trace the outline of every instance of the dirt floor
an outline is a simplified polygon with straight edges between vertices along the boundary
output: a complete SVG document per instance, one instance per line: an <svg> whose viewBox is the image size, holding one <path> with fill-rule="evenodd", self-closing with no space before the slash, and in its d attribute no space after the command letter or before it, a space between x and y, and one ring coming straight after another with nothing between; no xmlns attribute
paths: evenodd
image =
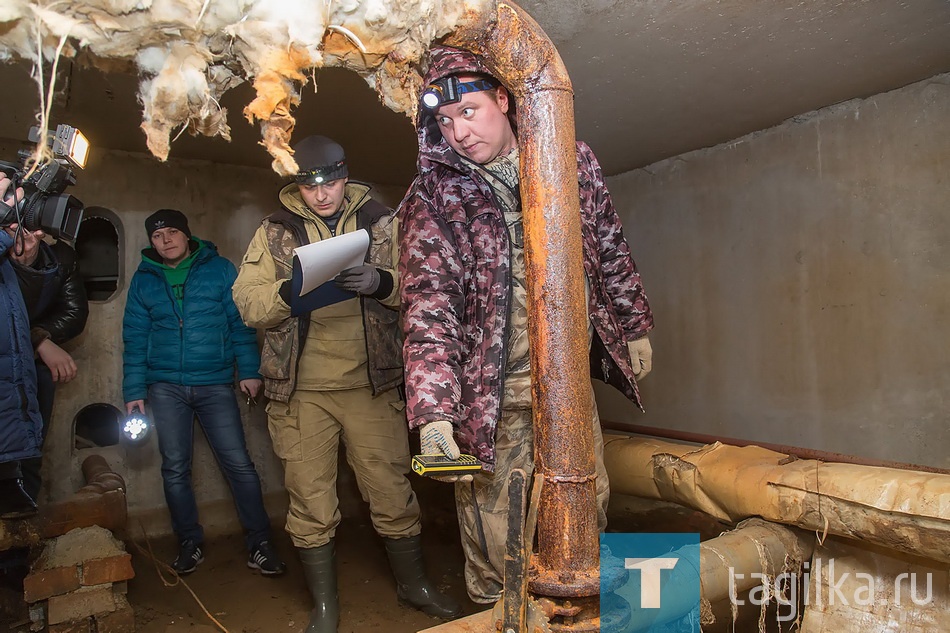
<svg viewBox="0 0 950 633"><path fill-rule="evenodd" d="M247 553L240 533L207 538L203 561L196 572L183 578L185 583L167 587L147 553L149 544L157 559L170 563L177 553L177 544L171 536L138 543L142 549L128 543L136 576L128 582L128 598L135 611L137 633L212 633L221 631L205 613L189 589L228 633L298 633L306 628L312 603L294 547L284 532L282 519L274 524L274 545L289 567L285 575L275 578L267 578L246 567ZM369 521L368 507L358 501L347 503L336 541L341 616L339 633L373 632L410 633L437 626L441 621L399 604L382 542ZM483 609L467 599L462 575L463 557L451 494L432 495L433 490L443 493L442 483L413 481L423 500L423 548L431 580L463 605L465 616ZM30 624L25 604L9 578L0 577L0 633L28 633ZM174 579L164 569L165 580Z"/></svg>
<svg viewBox="0 0 950 633"><path fill-rule="evenodd" d="M282 521L274 525L275 545L288 566L287 574L277 578L265 578L246 567L247 554L240 534L230 534L207 539L203 564L181 584L166 587L153 562L138 547L128 543L136 576L128 584L128 598L135 611L137 633L213 633L221 631L205 613L198 601L230 633L299 633L305 629L312 604L294 548L282 529ZM441 622L397 603L394 584L381 540L373 530L366 505L358 501L345 503L344 518L337 532L337 557L341 616L339 633L410 633L434 627ZM423 511L423 538L427 567L435 584L463 604L465 616L485 609L467 600L462 573L463 559L452 497L440 483L413 479L413 484L419 494ZM611 502L611 531L699 531L704 539L717 535L725 527L704 515L666 504ZM13 604L13 610L0 608L0 632L28 633L29 623L21 594L0 588L0 607ZM177 545L170 536L138 545L150 547L158 559L169 563L176 555ZM759 630L751 618L742 618L732 626L722 630L745 631Z"/></svg>
<svg viewBox="0 0 950 633"><path fill-rule="evenodd" d="M289 566L287 574L276 578L262 577L246 567L247 554L240 535L225 536L208 542L204 551L205 562L184 580L211 614L231 633L297 633L305 629L312 604L294 548L279 524L274 529L277 550ZM398 604L393 580L382 543L365 512L358 517L344 518L337 532L337 555L340 604L340 633L372 632L409 633L435 626L441 621ZM132 555L136 576L129 584L128 598L136 611L137 633L211 633L218 630L184 586L165 587L149 559L135 550ZM430 577L441 589L460 601L468 615L481 609L467 599L462 574L463 560L453 506L425 504L423 523L424 552ZM174 559L176 546L171 538L151 544L156 555L165 560Z"/></svg>

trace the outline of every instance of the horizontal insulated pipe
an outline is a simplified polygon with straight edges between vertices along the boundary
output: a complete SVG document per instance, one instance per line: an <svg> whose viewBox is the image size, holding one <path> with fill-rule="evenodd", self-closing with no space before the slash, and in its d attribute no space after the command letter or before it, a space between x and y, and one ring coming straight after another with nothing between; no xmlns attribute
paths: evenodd
<svg viewBox="0 0 950 633"><path fill-rule="evenodd" d="M755 446L735 447L717 443L700 447L640 437L609 435L605 436L605 460L613 492L677 503L734 522L757 516L772 522L794 525L804 529L872 542L881 546L943 562L950 562L950 476L946 475L797 459Z"/></svg>
<svg viewBox="0 0 950 633"><path fill-rule="evenodd" d="M698 444L710 444L718 442L733 446L757 446L780 453L804 459L811 459L829 462L846 463L950 475L950 469L868 458L840 453L773 443L763 442L670 429L610 421L601 419L603 429Z"/></svg>
<svg viewBox="0 0 950 633"><path fill-rule="evenodd" d="M680 577L694 583L697 574L700 579L700 593L704 608L733 596L742 595L761 582L761 576L774 577L784 572L798 574L803 563L811 559L815 540L812 534L752 518L734 530L700 544L700 569L685 570L681 566L688 564L696 556L678 556L678 564L664 582L675 583ZM629 583L622 586L616 593L633 607L631 622L624 631L645 631L683 617L696 607L688 587L684 586L684 591L676 591L676 585L664 587L664 596L668 596L659 617L654 610L637 608L641 601L639 583Z"/></svg>

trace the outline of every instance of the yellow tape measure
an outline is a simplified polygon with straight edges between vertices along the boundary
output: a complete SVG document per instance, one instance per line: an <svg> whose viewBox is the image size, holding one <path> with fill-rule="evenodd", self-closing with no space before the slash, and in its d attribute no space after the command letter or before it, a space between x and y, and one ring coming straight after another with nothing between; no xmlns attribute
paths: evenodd
<svg viewBox="0 0 950 633"><path fill-rule="evenodd" d="M418 455L412 458L412 470L418 474L424 476L439 475L459 475L472 473L481 469L480 463L475 457L463 454L456 460L450 459L444 455Z"/></svg>

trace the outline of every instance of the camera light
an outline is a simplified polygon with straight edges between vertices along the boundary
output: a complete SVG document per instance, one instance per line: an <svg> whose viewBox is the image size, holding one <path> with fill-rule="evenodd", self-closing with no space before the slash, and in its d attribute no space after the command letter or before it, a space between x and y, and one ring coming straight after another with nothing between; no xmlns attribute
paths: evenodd
<svg viewBox="0 0 950 633"><path fill-rule="evenodd" d="M70 150L67 155L71 162L81 168L85 166L90 146L88 141L84 135L76 128L72 141Z"/></svg>
<svg viewBox="0 0 950 633"><path fill-rule="evenodd" d="M84 168L88 155L90 144L84 135L76 128L63 124L57 126L53 139L52 148L55 155L64 157L72 164L79 168Z"/></svg>
<svg viewBox="0 0 950 633"><path fill-rule="evenodd" d="M147 416L136 407L123 423L121 429L121 433L124 440L128 443L134 445L140 445L146 442L151 432L152 425Z"/></svg>

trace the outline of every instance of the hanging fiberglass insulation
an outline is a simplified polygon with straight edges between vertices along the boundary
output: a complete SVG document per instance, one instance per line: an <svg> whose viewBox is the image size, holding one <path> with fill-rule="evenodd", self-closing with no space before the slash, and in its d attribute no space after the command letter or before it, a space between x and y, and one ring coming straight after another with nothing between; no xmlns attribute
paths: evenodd
<svg viewBox="0 0 950 633"><path fill-rule="evenodd" d="M52 89L42 83L60 56L72 57L83 50L94 63L108 64L110 59L134 63L140 75L139 98L143 108L143 128L150 151L161 160L167 159L173 135L187 132L231 139L226 110L219 105L221 94L245 81L252 81L257 97L243 109L248 122L260 121L263 144L274 158L273 169L284 176L297 170L288 142L294 127L293 111L314 67L343 66L358 72L379 94L385 106L413 117L420 79L414 66L433 40L452 31L479 13L488 0L281 0L103 0L60 2L35 2L4 0L0 5L0 61L16 58L34 61L34 75L43 98L43 111Z"/></svg>

